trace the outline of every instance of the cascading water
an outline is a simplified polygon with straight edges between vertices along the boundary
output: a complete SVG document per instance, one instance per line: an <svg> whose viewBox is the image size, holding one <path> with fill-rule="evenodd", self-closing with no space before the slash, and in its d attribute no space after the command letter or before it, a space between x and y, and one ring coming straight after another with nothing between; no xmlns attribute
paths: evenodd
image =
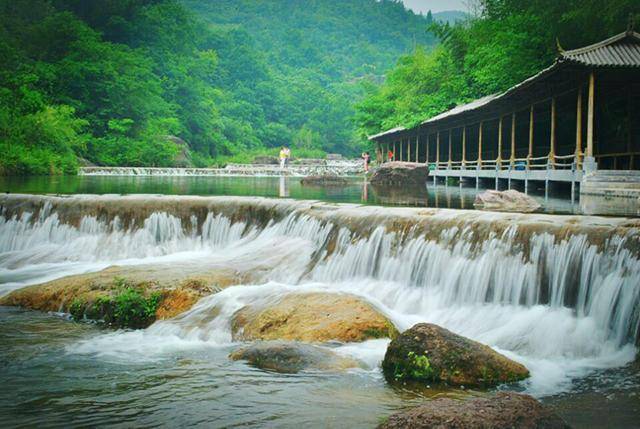
<svg viewBox="0 0 640 429"><path fill-rule="evenodd" d="M640 326L640 265L637 224L624 219L581 218L540 215L516 215L445 210L395 209L287 201L275 203L260 199L181 199L179 212L168 203L166 211L148 209L161 206L163 197L138 197L127 202L127 216L119 217L116 197L96 197L93 203L85 199L13 196L0 199L0 278L1 292L65 275L102 269L107 266L145 263L168 264L197 260L204 265L227 266L253 275L255 285L239 285L202 299L193 309L173 320L156 323L144 331L111 333L79 344L73 352L125 355L137 351L148 356L173 348L221 346L231 343L230 320L234 312L250 302L297 291L323 291L361 295L389 317L401 330L421 321L432 322L489 345L528 366L533 376L524 386L535 394L548 394L566 388L571 379L594 369L619 366L634 359ZM365 360L375 374L387 342L378 340L358 345L345 345L337 350ZM78 217L69 216L71 206L82 203L88 214Z"/></svg>

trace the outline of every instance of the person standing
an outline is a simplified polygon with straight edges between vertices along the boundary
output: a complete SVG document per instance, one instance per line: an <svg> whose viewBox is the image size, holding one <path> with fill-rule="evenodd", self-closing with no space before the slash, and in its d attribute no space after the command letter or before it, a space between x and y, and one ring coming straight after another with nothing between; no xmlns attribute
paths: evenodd
<svg viewBox="0 0 640 429"><path fill-rule="evenodd" d="M369 170L370 155L369 152L363 152L361 156L361 157L363 160L364 166L364 170L366 174Z"/></svg>
<svg viewBox="0 0 640 429"><path fill-rule="evenodd" d="M285 166L287 166L288 168L289 164L291 155L291 152L289 148L287 147L284 148L285 152Z"/></svg>
<svg viewBox="0 0 640 429"><path fill-rule="evenodd" d="M284 168L286 163L286 157L287 157L285 148L286 147L282 146L280 151L279 154L280 168Z"/></svg>
<svg viewBox="0 0 640 429"><path fill-rule="evenodd" d="M388 161L390 162L394 160L394 154L392 150L388 150L387 157L388 157Z"/></svg>

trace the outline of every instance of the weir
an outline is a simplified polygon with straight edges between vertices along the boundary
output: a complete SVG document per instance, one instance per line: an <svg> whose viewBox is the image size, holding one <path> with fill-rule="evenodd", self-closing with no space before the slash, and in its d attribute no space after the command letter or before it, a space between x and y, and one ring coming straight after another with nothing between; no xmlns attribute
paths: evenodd
<svg viewBox="0 0 640 429"><path fill-rule="evenodd" d="M453 329L528 358L570 357L600 359L638 341L640 316L640 223L632 219L532 214L515 214L439 209L394 208L246 197L120 196L61 196L5 195L0 198L0 282L20 287L29 272L54 264L67 264L74 273L82 266L89 271L109 265L135 263L168 263L161 258L205 259L212 255L222 255L235 270L257 270L252 261L264 259L275 262L261 265L257 283L274 281L297 287L321 284L330 289L362 295L383 307L403 330L418 320L435 320ZM550 336L559 336L558 342L545 340ZM56 276L66 275L63 268Z"/></svg>
<svg viewBox="0 0 640 429"><path fill-rule="evenodd" d="M115 167L93 166L79 168L78 174L82 176L141 176L212 177L235 177L239 176L264 177L276 177L284 175L296 177L302 177L327 174L340 175L356 175L363 172L362 162L349 160L305 160L282 169L278 165L268 164L230 164L220 168L180 168L158 167Z"/></svg>

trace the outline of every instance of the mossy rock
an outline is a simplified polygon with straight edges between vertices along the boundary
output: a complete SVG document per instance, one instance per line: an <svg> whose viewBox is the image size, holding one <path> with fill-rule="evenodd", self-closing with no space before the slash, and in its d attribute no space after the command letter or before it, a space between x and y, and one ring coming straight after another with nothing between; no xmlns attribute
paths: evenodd
<svg viewBox="0 0 640 429"><path fill-rule="evenodd" d="M382 366L385 377L390 382L406 380L414 380L429 383L442 383L475 387L489 387L504 383L519 381L529 377L529 371L522 365L496 352L488 346L455 334L437 325L421 323L402 333L389 344Z"/></svg>

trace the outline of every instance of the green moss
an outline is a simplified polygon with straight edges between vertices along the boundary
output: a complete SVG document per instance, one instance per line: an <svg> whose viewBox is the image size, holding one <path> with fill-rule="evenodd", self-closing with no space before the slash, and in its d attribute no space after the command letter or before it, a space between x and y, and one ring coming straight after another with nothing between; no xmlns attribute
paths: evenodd
<svg viewBox="0 0 640 429"><path fill-rule="evenodd" d="M76 298L72 302L69 308L69 312L71 316L74 321L79 321L83 320L85 311L85 303L81 300Z"/></svg>
<svg viewBox="0 0 640 429"><path fill-rule="evenodd" d="M413 352L409 352L405 361L401 363L396 364L394 372L394 376L396 380L409 379L430 381L434 379L434 371L427 356L425 355L418 355Z"/></svg>
<svg viewBox="0 0 640 429"><path fill-rule="evenodd" d="M112 324L119 327L130 328L143 328L148 326L155 321L155 314L163 295L159 292L152 293L149 297L145 297L139 289L128 286L122 289L114 298L114 307Z"/></svg>
<svg viewBox="0 0 640 429"><path fill-rule="evenodd" d="M156 312L162 300L162 293L158 291L146 295L144 287L137 287L131 284L124 279L119 277L114 279L114 295L99 296L91 304L79 299L74 299L69 309L69 313L76 322L85 319L100 321L118 328L145 328L155 321Z"/></svg>

